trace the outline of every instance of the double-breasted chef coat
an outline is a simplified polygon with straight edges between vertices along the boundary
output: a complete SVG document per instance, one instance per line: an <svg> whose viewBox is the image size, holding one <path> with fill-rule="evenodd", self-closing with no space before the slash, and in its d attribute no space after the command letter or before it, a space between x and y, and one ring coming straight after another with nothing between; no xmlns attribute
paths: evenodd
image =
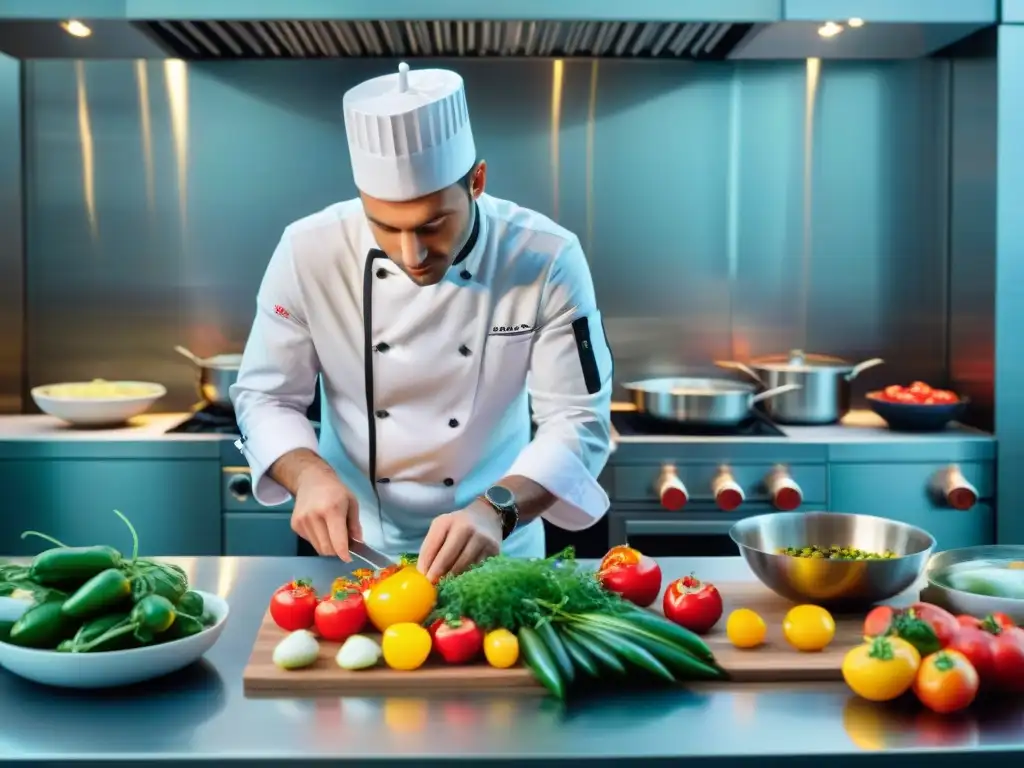
<svg viewBox="0 0 1024 768"><path fill-rule="evenodd" d="M543 516L563 529L576 530L590 526L608 510L608 497L596 480L609 455L612 359L595 299L591 275L578 238L543 215L487 195L480 196L470 239L439 285L418 287L377 247L358 199L336 204L288 226L272 257L258 293L256 316L231 396L243 437L240 444L252 470L254 495L261 504L276 505L289 500L289 493L266 473L279 457L299 447L317 451L358 499L365 542L391 555L418 549L435 516L464 508L505 475L531 477L558 498ZM503 552L516 556L544 556L544 529L537 520L516 530L503 544ZM322 388L322 424L319 444L306 414L320 373ZM531 404L536 433L531 442Z"/></svg>

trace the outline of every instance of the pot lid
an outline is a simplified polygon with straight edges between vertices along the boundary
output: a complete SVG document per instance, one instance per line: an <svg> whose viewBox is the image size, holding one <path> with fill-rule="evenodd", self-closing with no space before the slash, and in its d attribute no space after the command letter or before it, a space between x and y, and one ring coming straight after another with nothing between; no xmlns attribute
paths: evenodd
<svg viewBox="0 0 1024 768"><path fill-rule="evenodd" d="M792 350L786 355L775 355L758 358L751 362L752 367L781 372L808 373L820 371L831 371L837 373L850 373L857 365L842 358L826 355L807 353L801 350Z"/></svg>

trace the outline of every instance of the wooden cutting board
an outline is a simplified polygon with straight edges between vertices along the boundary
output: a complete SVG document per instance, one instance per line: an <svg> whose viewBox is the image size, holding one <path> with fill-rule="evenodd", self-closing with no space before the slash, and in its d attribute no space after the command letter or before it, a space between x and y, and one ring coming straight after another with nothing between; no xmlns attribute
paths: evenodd
<svg viewBox="0 0 1024 768"><path fill-rule="evenodd" d="M274 624L268 612L259 630L251 656L243 674L245 695L295 698L344 695L431 694L474 691L497 691L512 695L537 695L545 693L526 668L494 669L484 663L465 666L450 666L432 659L421 669L409 673L381 667L352 673L338 668L334 660L340 643L321 642L320 658L314 665L303 670L283 671L272 664L272 651L286 633ZM798 652L787 644L782 633L782 618L793 604L777 596L759 583L718 583L726 609L719 624L705 639L733 682L795 682L840 680L842 659L848 650L862 641L863 614L836 617L836 635L831 645L821 653ZM725 634L726 618L731 610L743 607L755 610L765 619L768 629L766 643L757 649L741 650L731 645Z"/></svg>

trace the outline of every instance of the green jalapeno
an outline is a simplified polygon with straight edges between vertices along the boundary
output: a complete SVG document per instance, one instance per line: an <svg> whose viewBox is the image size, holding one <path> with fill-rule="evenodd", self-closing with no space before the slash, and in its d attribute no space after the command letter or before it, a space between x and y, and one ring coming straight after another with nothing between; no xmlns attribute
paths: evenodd
<svg viewBox="0 0 1024 768"><path fill-rule="evenodd" d="M64 641L58 645L57 650L67 652L78 652L86 646L112 630L126 624L129 617L128 612L123 612L105 615L89 621L80 627L72 639ZM117 650L122 650L136 644L131 634L122 634L93 646L88 649L95 652Z"/></svg>
<svg viewBox="0 0 1024 768"><path fill-rule="evenodd" d="M193 591L188 591L179 599L176 605L176 609L179 614L183 613L193 617L202 617L204 610L204 601L201 595Z"/></svg>
<svg viewBox="0 0 1024 768"><path fill-rule="evenodd" d="M107 612L116 608L128 599L132 590L132 582L119 569L113 568L98 573L75 591L63 604L64 615L81 618L85 618Z"/></svg>
<svg viewBox="0 0 1024 768"><path fill-rule="evenodd" d="M10 634L10 643L17 645L38 648L56 648L61 641L70 638L78 628L80 622L63 614L61 600L36 605L24 613L12 626Z"/></svg>
<svg viewBox="0 0 1024 768"><path fill-rule="evenodd" d="M15 622L9 621L0 621L0 642L8 642L9 640L10 634Z"/></svg>
<svg viewBox="0 0 1024 768"><path fill-rule="evenodd" d="M200 619L194 616L178 613L175 618L173 624L159 637L163 641L167 641L176 640L198 634L207 628Z"/></svg>
<svg viewBox="0 0 1024 768"><path fill-rule="evenodd" d="M151 595L146 597L134 606L130 615L130 620L137 627L136 636L143 640L142 635L154 635L162 633L171 627L175 620L176 612L173 604L167 599L159 595Z"/></svg>
<svg viewBox="0 0 1024 768"><path fill-rule="evenodd" d="M137 603L146 597L152 595L158 595L167 599L176 604L188 590L187 579L175 570L158 564L140 563L133 568L134 574L132 581L132 600Z"/></svg>
<svg viewBox="0 0 1024 768"><path fill-rule="evenodd" d="M31 563L29 574L32 580L43 585L81 584L99 573L108 569L120 567L123 563L122 555L115 549L108 546L94 546L90 547L59 547L47 550L36 556Z"/></svg>

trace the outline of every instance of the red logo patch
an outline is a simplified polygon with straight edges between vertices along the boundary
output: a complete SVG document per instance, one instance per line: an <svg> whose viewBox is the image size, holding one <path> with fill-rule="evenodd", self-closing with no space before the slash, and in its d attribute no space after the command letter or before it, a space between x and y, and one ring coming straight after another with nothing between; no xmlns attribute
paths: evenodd
<svg viewBox="0 0 1024 768"><path fill-rule="evenodd" d="M277 315L287 319L290 318L290 314L288 310L284 307L280 305L275 305L274 310Z"/></svg>

